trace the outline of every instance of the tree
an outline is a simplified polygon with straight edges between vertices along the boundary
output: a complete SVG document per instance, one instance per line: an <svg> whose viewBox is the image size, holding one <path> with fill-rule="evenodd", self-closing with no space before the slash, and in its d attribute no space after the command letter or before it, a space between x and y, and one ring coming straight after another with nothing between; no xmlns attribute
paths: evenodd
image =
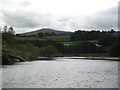
<svg viewBox="0 0 120 90"><path fill-rule="evenodd" d="M45 35L41 32L36 35L41 38L42 37Z"/></svg>
<svg viewBox="0 0 120 90"><path fill-rule="evenodd" d="M51 31L51 36L53 36L57 34L53 32L52 33Z"/></svg>
<svg viewBox="0 0 120 90"><path fill-rule="evenodd" d="M91 40L97 40L98 39L101 32L99 31L93 31L95 30L89 31L85 31L77 30L79 31L74 31L76 32L72 34L70 38L70 39L74 41L78 41Z"/></svg>
<svg viewBox="0 0 120 90"><path fill-rule="evenodd" d="M8 29L7 25L6 27L5 25L3 28L3 33L6 33Z"/></svg>
<svg viewBox="0 0 120 90"><path fill-rule="evenodd" d="M4 43L5 42L10 45L12 45L14 42L14 31L12 27L9 27L9 29L7 26L3 27L2 39Z"/></svg>
<svg viewBox="0 0 120 90"><path fill-rule="evenodd" d="M2 30L1 26L0 29L0 35L2 31Z"/></svg>
<svg viewBox="0 0 120 90"><path fill-rule="evenodd" d="M110 56L119 57L120 57L120 36L119 34L112 46L110 50Z"/></svg>
<svg viewBox="0 0 120 90"><path fill-rule="evenodd" d="M13 27L9 27L8 29L8 33L14 34L15 32L13 29Z"/></svg>
<svg viewBox="0 0 120 90"><path fill-rule="evenodd" d="M110 33L114 33L116 31L113 29L111 29Z"/></svg>
<svg viewBox="0 0 120 90"><path fill-rule="evenodd" d="M107 34L109 33L105 34L101 34L99 38L98 43L99 44L106 47L107 46L111 46L113 43L115 39L115 37L111 34Z"/></svg>

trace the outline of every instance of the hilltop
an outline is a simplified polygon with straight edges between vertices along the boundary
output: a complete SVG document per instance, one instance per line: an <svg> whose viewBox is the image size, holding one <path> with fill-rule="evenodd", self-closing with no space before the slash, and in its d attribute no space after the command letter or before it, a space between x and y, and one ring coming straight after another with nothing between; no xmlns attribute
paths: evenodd
<svg viewBox="0 0 120 90"><path fill-rule="evenodd" d="M52 33L52 32L58 35L70 35L74 32L70 32L64 31L56 30L48 28L43 28L41 29L29 32L23 33L21 34L26 35L37 35L39 33Z"/></svg>

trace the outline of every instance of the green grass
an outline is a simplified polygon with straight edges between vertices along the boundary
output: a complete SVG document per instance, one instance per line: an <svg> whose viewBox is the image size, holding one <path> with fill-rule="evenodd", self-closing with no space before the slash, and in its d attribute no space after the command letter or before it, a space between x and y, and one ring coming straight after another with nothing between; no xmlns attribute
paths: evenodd
<svg viewBox="0 0 120 90"><path fill-rule="evenodd" d="M95 43L99 41L97 40L89 40L89 42Z"/></svg>
<svg viewBox="0 0 120 90"><path fill-rule="evenodd" d="M64 36L44 36L44 38L56 41L61 42L69 42L70 40L70 36L66 35Z"/></svg>
<svg viewBox="0 0 120 90"><path fill-rule="evenodd" d="M70 41L66 42L59 42L63 44L67 44L74 45L82 43L80 42L85 42L83 41ZM94 40L89 40L89 42L90 42L94 43L98 41Z"/></svg>
<svg viewBox="0 0 120 90"><path fill-rule="evenodd" d="M74 45L81 42L79 41L71 41L67 42L61 42L59 43L66 44Z"/></svg>
<svg viewBox="0 0 120 90"><path fill-rule="evenodd" d="M39 40L44 41L48 39L59 42L63 44L67 44L74 45L82 42L84 41L70 41L70 36L66 35L62 36L45 36L41 38L37 37L16 37L16 40L24 40L22 41L27 40ZM97 40L87 40L87 41L95 43L93 42L97 42Z"/></svg>
<svg viewBox="0 0 120 90"><path fill-rule="evenodd" d="M16 37L16 40L24 40L22 41L27 40L39 40L43 41L47 39L35 37Z"/></svg>
<svg viewBox="0 0 120 90"><path fill-rule="evenodd" d="M22 41L27 40L42 40L40 41L50 39L51 40L61 42L69 42L70 40L70 36L66 35L64 36L44 36L43 38L35 37L16 37L16 40L24 40Z"/></svg>

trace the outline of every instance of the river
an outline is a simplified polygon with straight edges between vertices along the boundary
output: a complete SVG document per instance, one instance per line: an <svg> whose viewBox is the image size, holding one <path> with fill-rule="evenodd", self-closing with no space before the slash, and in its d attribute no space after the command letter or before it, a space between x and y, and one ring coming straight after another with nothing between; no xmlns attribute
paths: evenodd
<svg viewBox="0 0 120 90"><path fill-rule="evenodd" d="M76 59L65 58L61 57L63 58L55 58L55 60L47 61L40 61L22 62L18 63L15 65L7 65L3 66L2 71L2 87L5 88L118 88L118 61L99 60L94 60Z"/></svg>

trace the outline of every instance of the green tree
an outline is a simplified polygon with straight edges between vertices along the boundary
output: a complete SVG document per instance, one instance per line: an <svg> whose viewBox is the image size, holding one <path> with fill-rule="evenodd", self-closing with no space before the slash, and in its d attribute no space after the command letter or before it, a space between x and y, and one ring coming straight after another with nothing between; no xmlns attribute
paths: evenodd
<svg viewBox="0 0 120 90"><path fill-rule="evenodd" d="M8 29L8 33L14 34L15 32L13 29L13 27L9 27Z"/></svg>
<svg viewBox="0 0 120 90"><path fill-rule="evenodd" d="M7 33L8 28L9 27L5 26L3 28L3 33Z"/></svg>
<svg viewBox="0 0 120 90"><path fill-rule="evenodd" d="M115 37L111 34L107 34L109 33L105 34L101 34L101 35L98 40L98 44L99 44L106 47L107 46L111 46L113 43L115 39Z"/></svg>
<svg viewBox="0 0 120 90"><path fill-rule="evenodd" d="M45 35L41 32L36 35L41 38Z"/></svg>
<svg viewBox="0 0 120 90"><path fill-rule="evenodd" d="M120 57L120 36L119 34L112 46L110 50L110 56Z"/></svg>
<svg viewBox="0 0 120 90"><path fill-rule="evenodd" d="M9 27L9 29L6 25L5 27L3 27L2 37L2 41L8 43L6 44L12 45L14 42L15 41L14 36L14 31L12 27Z"/></svg>
<svg viewBox="0 0 120 90"><path fill-rule="evenodd" d="M50 46L40 48L40 50L39 53L40 51L40 56L56 56L60 54L54 46L50 45Z"/></svg>
<svg viewBox="0 0 120 90"><path fill-rule="evenodd" d="M95 44L95 43L90 42L86 41L82 41L84 42L79 43L76 45L76 49L77 53L101 53L106 51L101 47L97 47Z"/></svg>

